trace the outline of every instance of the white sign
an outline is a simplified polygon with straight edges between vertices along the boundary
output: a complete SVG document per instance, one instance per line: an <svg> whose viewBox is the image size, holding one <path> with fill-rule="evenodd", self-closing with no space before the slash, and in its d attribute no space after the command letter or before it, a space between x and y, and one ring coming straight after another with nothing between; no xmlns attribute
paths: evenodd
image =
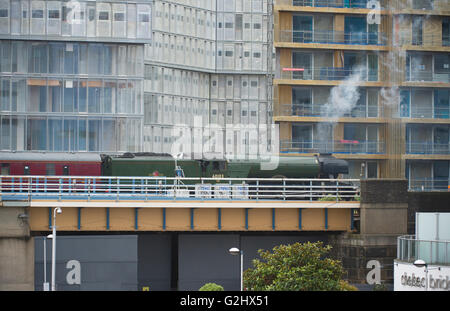
<svg viewBox="0 0 450 311"><path fill-rule="evenodd" d="M450 266L428 266L427 271L424 267L420 268L415 266L411 263L407 263L396 261L394 261L394 291L450 291Z"/></svg>

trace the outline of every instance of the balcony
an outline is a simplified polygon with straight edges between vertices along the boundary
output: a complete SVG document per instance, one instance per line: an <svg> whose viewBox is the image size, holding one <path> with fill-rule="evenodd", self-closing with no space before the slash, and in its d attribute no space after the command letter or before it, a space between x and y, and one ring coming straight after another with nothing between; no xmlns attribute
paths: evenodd
<svg viewBox="0 0 450 311"><path fill-rule="evenodd" d="M411 71L406 73L405 81L408 82L433 82L450 83L450 71L448 72L437 72L421 70L413 70Z"/></svg>
<svg viewBox="0 0 450 311"><path fill-rule="evenodd" d="M437 265L441 264L446 265L450 264L450 241L417 240L415 235L404 236L398 237L398 242L397 259L401 261L412 263L418 259L422 259L430 265Z"/></svg>
<svg viewBox="0 0 450 311"><path fill-rule="evenodd" d="M276 5L302 6L313 7L320 7L341 8L359 8L363 9L367 8L367 4L368 0L276 0Z"/></svg>
<svg viewBox="0 0 450 311"><path fill-rule="evenodd" d="M324 110L324 104L317 104L302 103L298 104L287 104L279 105L277 111L277 116L284 116L307 117L313 117L326 118L335 117L335 116ZM359 118L375 118L379 116L379 107L366 107L362 106L353 108L349 113L343 115L342 117Z"/></svg>
<svg viewBox="0 0 450 311"><path fill-rule="evenodd" d="M299 141L291 141L285 140L280 142L280 149L281 153L331 153L354 154L384 154L384 142L376 141L361 141L349 140L327 141L315 141L311 142Z"/></svg>
<svg viewBox="0 0 450 311"><path fill-rule="evenodd" d="M423 142L407 142L406 145L406 154L418 154L441 155L450 155L450 145L449 143L439 144L441 143Z"/></svg>
<svg viewBox="0 0 450 311"><path fill-rule="evenodd" d="M424 179L409 179L409 191L420 192L441 191L450 191L450 179L437 179L428 178Z"/></svg>
<svg viewBox="0 0 450 311"><path fill-rule="evenodd" d="M378 32L355 32L333 31L314 31L292 30L280 30L279 42L297 43L330 44L362 45L369 45L386 46L387 41L384 33Z"/></svg>
<svg viewBox="0 0 450 311"><path fill-rule="evenodd" d="M359 70L346 68L326 67L321 67L319 68L282 68L279 74L280 79L295 80L317 80L336 81L340 81L345 80L353 76L359 75L361 81L378 81L378 72L374 70L375 71Z"/></svg>
<svg viewBox="0 0 450 311"><path fill-rule="evenodd" d="M399 10L407 10L428 11L450 11L450 3L446 0L411 0L409 1L391 1L391 5L394 9Z"/></svg>
<svg viewBox="0 0 450 311"><path fill-rule="evenodd" d="M450 47L450 36L439 35L433 34L427 34L422 37L418 36L415 36L413 33L413 36L408 38L403 37L399 39L398 45L402 46L409 45L411 46L424 47Z"/></svg>
<svg viewBox="0 0 450 311"><path fill-rule="evenodd" d="M416 107L412 106L410 111L407 106L403 106L406 107L402 109L400 113L400 117L403 118L413 118L424 119L428 118L441 119L449 119L450 113L450 107Z"/></svg>

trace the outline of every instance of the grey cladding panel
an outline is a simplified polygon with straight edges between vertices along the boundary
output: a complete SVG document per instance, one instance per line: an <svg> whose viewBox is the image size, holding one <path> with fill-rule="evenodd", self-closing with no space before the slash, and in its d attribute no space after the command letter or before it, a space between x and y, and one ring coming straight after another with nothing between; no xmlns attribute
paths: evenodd
<svg viewBox="0 0 450 311"><path fill-rule="evenodd" d="M230 248L239 246L239 236L231 234L212 234L196 235L179 235L179 271L178 284L179 290L189 290L196 291L205 284L211 282L216 283L223 286L225 290L239 290L239 256L232 256L227 252Z"/></svg>
<svg viewBox="0 0 450 311"><path fill-rule="evenodd" d="M137 272L138 268L137 247L137 235L129 235L127 236L57 236L56 244L56 282L58 290L137 290ZM43 237L35 237L35 287L37 291L42 290L43 276ZM49 238L46 245L47 269L47 282L51 282L51 266L52 242ZM73 273L76 269L72 265L67 266L72 259L80 263L80 284L69 284L70 280L74 278Z"/></svg>

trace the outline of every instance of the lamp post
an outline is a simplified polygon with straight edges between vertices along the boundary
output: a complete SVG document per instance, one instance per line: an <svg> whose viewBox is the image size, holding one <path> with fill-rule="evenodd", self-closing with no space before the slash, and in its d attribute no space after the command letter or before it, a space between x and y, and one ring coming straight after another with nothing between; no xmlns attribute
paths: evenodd
<svg viewBox="0 0 450 311"><path fill-rule="evenodd" d="M243 251L238 249L239 248L234 247L228 250L231 255L239 255L240 253L240 291L243 291Z"/></svg>
<svg viewBox="0 0 450 311"><path fill-rule="evenodd" d="M43 291L48 291L49 289L47 281L47 276L46 267L47 263L46 254L46 237L43 237L43 239L44 245L43 243L44 249L44 276Z"/></svg>
<svg viewBox="0 0 450 311"><path fill-rule="evenodd" d="M425 269L425 275L426 280L425 285L425 291L428 291L428 271L431 270L436 270L434 269L440 270L440 267L434 268L428 268L428 264L423 260L419 259L413 262L414 266L420 268L424 267Z"/></svg>
<svg viewBox="0 0 450 311"><path fill-rule="evenodd" d="M52 291L56 291L55 276L55 268L56 248L56 213L60 214L62 213L62 209L60 207L56 207L54 210L53 217L52 236L51 235L52 241L52 283L51 285Z"/></svg>

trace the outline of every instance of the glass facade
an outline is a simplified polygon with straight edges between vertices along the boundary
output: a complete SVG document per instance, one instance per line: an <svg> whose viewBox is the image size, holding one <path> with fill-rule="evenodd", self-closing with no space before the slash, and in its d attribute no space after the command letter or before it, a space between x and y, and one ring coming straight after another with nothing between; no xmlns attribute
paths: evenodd
<svg viewBox="0 0 450 311"><path fill-rule="evenodd" d="M151 4L147 1L139 1L116 3L96 1L50 1L28 0L0 0L0 34L6 34L12 37L25 35L34 38L43 37L49 39L70 40L95 38L95 41L115 40L120 41L135 41L141 39L151 39Z"/></svg>
<svg viewBox="0 0 450 311"><path fill-rule="evenodd" d="M5 40L0 42L0 98L1 126L0 149L3 150L112 152L139 151L143 119L143 46L93 43L65 43L55 42L9 41Z"/></svg>

